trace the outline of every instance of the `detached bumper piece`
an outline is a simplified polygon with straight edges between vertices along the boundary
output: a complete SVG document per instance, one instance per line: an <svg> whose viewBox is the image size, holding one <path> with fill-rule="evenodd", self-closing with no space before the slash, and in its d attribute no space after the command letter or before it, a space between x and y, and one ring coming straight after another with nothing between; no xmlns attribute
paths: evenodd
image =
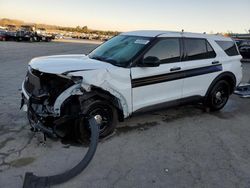
<svg viewBox="0 0 250 188"><path fill-rule="evenodd" d="M247 84L240 84L236 89L234 92L234 94L238 95L243 98L250 98L250 83L245 83Z"/></svg>
<svg viewBox="0 0 250 188"><path fill-rule="evenodd" d="M91 161L95 153L98 144L99 136L99 131L100 123L97 116L95 116L94 118L88 119L91 131L90 143L89 148L86 154L80 162L75 166L71 169L58 175L41 177L37 176L30 172L26 172L24 180L23 188L49 188L50 186L63 183L67 181L81 173L88 165Z"/></svg>

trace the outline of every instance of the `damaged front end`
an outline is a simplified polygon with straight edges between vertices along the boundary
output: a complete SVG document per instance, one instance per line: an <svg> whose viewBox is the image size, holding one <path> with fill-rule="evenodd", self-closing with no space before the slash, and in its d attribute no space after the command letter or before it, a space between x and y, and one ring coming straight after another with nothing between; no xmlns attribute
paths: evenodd
<svg viewBox="0 0 250 188"><path fill-rule="evenodd" d="M72 123L79 115L79 106L78 99L77 95L82 95L83 93L81 85L82 79L81 77L70 77L62 75L53 74L40 72L40 71L33 69L29 66L28 72L22 85L22 94L21 108L27 112L28 119L31 126L31 131L41 131L47 135L51 137L64 137L68 133L69 129L68 123Z"/></svg>

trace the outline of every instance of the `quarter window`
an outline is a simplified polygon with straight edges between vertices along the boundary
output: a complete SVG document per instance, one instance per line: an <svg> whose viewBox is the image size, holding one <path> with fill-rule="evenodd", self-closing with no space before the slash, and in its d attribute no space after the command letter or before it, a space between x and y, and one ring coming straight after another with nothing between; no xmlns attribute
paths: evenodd
<svg viewBox="0 0 250 188"><path fill-rule="evenodd" d="M184 40L187 56L187 60L195 60L206 59L215 58L216 56L216 54L211 46L206 39L187 39L189 38L185 39Z"/></svg>
<svg viewBox="0 0 250 188"><path fill-rule="evenodd" d="M235 44L233 41L216 41L216 42L225 52L228 56L235 56L239 55L239 53Z"/></svg>
<svg viewBox="0 0 250 188"><path fill-rule="evenodd" d="M144 59L150 57L155 57L159 59L161 63L168 63L179 62L181 57L180 56L180 43L179 39L174 38L172 39L164 39L159 41L144 55Z"/></svg>

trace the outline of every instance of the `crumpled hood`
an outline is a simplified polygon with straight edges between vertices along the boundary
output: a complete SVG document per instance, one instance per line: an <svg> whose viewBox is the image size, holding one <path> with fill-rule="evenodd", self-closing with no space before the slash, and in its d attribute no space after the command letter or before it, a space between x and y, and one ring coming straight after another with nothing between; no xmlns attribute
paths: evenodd
<svg viewBox="0 0 250 188"><path fill-rule="evenodd" d="M90 70L103 69L107 69L115 66L108 63L92 59L85 55L77 54L75 55L64 55L48 56L40 57L32 59L30 63L29 64L32 68L40 71L41 72L56 74L61 74L66 72L82 70Z"/></svg>

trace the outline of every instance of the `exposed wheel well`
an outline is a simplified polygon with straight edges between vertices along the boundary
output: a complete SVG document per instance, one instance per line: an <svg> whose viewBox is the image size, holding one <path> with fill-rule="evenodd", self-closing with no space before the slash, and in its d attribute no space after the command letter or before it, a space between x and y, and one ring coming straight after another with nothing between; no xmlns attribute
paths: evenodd
<svg viewBox="0 0 250 188"><path fill-rule="evenodd" d="M123 109L122 108L120 104L119 99L118 99L107 91L104 90L100 88L96 87L92 87L90 92L88 93L86 93L82 96L80 96L80 100L87 100L91 99L102 100L108 101L111 105L115 107L117 111L118 119L120 122L124 121Z"/></svg>
<svg viewBox="0 0 250 188"><path fill-rule="evenodd" d="M233 93L236 86L236 82L235 79L229 76L225 76L224 78L223 76L223 80L227 81L229 83L230 87L230 94L232 94Z"/></svg>
<svg viewBox="0 0 250 188"><path fill-rule="evenodd" d="M118 99L114 96L112 95L108 92L98 88L94 88L96 89L92 89L92 91L81 96L73 96L69 97L66 101L65 100L62 106L62 115L72 115L77 113L80 109L80 101L84 101L92 99L99 100L104 100L108 102L113 106L115 107L117 111L118 119L120 122L124 121L124 118L123 111L120 106Z"/></svg>

